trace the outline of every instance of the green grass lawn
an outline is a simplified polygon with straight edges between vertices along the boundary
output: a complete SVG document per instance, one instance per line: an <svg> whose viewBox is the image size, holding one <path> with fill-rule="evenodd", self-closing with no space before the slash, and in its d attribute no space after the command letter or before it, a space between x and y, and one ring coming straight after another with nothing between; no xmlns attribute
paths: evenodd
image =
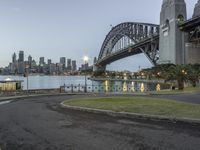
<svg viewBox="0 0 200 150"><path fill-rule="evenodd" d="M82 107L99 109L106 110L111 110L117 112L127 112L143 114L155 115L159 115L167 117L176 118L183 118L200 119L200 105L180 102L164 99L153 98L145 97L113 97L111 98L96 98L90 99L76 99L69 101L65 101L64 103L65 105L76 106Z"/></svg>

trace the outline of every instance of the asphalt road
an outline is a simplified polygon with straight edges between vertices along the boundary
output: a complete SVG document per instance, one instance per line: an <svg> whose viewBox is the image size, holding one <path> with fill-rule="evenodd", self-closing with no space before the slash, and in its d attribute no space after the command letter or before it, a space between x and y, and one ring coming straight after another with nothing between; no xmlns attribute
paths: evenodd
<svg viewBox="0 0 200 150"><path fill-rule="evenodd" d="M170 123L154 121L130 119L124 118L113 117L102 115L70 110L61 108L59 104L63 100L71 98L71 96L53 96L49 97L28 98L8 103L0 104L0 149L3 150L200 150L200 127L196 125L183 124L179 123Z"/></svg>
<svg viewBox="0 0 200 150"><path fill-rule="evenodd" d="M155 97L158 97L165 98L175 100L189 103L200 104L200 93L194 93L192 94L181 94L167 95L160 95Z"/></svg>

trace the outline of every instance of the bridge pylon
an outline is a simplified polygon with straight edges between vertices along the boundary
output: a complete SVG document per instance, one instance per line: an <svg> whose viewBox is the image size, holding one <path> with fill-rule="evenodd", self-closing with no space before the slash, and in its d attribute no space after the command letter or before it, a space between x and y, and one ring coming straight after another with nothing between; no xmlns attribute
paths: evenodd
<svg viewBox="0 0 200 150"><path fill-rule="evenodd" d="M184 64L185 62L185 44L186 34L179 29L179 24L180 24L185 21L187 16L186 11L186 4L184 0L163 0L162 9L161 8L160 19L160 30L159 49L159 63L162 64L170 63L177 64Z"/></svg>

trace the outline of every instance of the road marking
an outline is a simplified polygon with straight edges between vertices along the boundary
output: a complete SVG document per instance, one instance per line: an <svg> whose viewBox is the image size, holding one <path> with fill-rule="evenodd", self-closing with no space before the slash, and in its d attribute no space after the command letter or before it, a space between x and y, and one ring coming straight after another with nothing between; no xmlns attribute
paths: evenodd
<svg viewBox="0 0 200 150"><path fill-rule="evenodd" d="M2 101L1 103L0 101L0 105L2 105L10 103L12 101ZM0 149L1 150L1 147Z"/></svg>

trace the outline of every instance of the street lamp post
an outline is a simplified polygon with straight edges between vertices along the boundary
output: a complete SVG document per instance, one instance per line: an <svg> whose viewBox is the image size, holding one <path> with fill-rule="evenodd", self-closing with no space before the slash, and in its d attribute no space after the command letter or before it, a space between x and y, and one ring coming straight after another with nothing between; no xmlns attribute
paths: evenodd
<svg viewBox="0 0 200 150"><path fill-rule="evenodd" d="M87 93L87 78L86 69L86 65L89 59L87 56L84 56L83 61L84 59L84 63L85 77L85 85L84 92Z"/></svg>
<svg viewBox="0 0 200 150"><path fill-rule="evenodd" d="M28 78L27 79L27 92L28 94L29 86L29 82L28 75L29 77L28 71L29 67L27 65L25 68L25 73L24 77Z"/></svg>

